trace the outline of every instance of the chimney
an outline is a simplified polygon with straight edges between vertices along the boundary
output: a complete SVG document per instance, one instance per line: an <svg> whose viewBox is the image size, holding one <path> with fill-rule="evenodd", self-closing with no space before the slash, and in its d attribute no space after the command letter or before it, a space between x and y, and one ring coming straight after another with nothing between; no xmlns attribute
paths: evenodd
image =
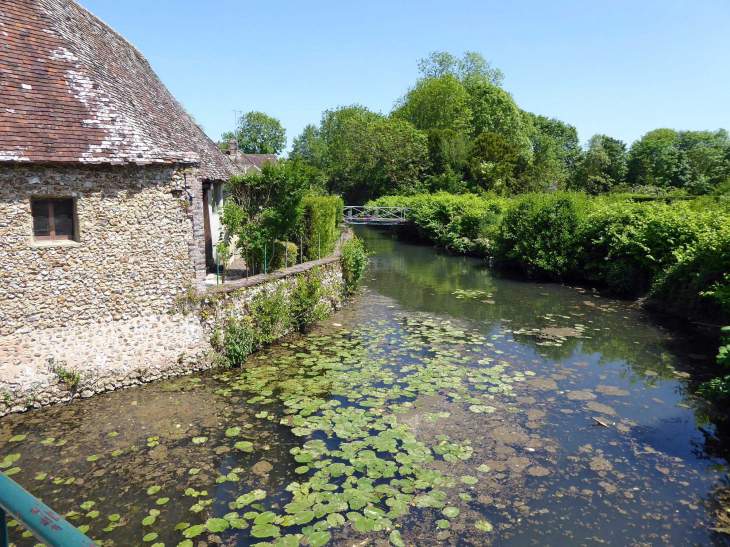
<svg viewBox="0 0 730 547"><path fill-rule="evenodd" d="M237 155L237 140L232 138L229 142L229 150L231 155Z"/></svg>

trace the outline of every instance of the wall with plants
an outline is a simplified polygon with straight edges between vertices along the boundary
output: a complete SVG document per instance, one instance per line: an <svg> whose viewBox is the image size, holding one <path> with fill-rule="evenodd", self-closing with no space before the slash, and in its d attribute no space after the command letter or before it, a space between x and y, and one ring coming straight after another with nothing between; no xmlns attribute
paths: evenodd
<svg viewBox="0 0 730 547"><path fill-rule="evenodd" d="M256 286L212 294L200 300L198 312L211 338L211 344L218 352L220 364L227 366L240 365L248 355L263 345L271 343L282 336L301 329L313 322L324 318L341 305L344 289L342 270L338 261L312 268L299 274L265 282Z"/></svg>

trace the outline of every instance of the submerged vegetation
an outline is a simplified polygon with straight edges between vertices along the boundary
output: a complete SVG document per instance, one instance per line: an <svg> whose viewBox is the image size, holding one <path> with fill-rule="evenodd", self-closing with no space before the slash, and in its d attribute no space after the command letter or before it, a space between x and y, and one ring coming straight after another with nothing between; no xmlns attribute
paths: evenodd
<svg viewBox="0 0 730 547"><path fill-rule="evenodd" d="M665 538L704 537L692 492L711 479L692 464L636 445L633 430L639 428L632 408L662 407L649 397L670 396L675 389L650 389L655 377L646 374L647 387L630 392L620 367L597 366L603 385L594 391L584 385L587 363L561 365L532 351L559 349L568 336L602 336L603 325L556 329L555 322L573 324L579 317L545 317L544 334L534 333L535 321L482 329L479 324L390 309L391 302L370 294L363 299L373 315L350 309L352 326L324 327L307 336L297 335L247 361L247 367L140 388L147 393L118 392L88 408L47 409L65 417L51 426L48 419L28 429L6 422L1 430L0 466L36 495L40 495L83 531L104 545L155 544L195 546L198 542L268 546L347 544L368 539L396 545L437 544L457 539L469 546L511 541L524 529L544 521L547 534L577 506L586 520L570 529L578 538L610 533L604 526L605 500L618 507L638 536L661 532ZM483 306L482 299L501 295L464 289L449 298ZM580 442L568 450L556 436L568 431L591 436L593 445ZM19 546L29 544L17 522L11 522L11 533ZM584 427L588 418L605 423L609 429ZM670 521L643 518L648 513L673 516ZM569 488L570 480L581 480L582 491ZM549 499L551 512L538 509ZM672 478L665 488L660 477Z"/></svg>

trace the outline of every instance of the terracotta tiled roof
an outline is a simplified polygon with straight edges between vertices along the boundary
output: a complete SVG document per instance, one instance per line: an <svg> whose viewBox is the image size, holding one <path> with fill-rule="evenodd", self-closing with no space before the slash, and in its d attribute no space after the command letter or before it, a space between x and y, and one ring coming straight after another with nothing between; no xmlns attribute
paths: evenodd
<svg viewBox="0 0 730 547"><path fill-rule="evenodd" d="M212 141L203 133L169 92L138 50L95 16L71 0L1 0L0 5L0 161L111 163L199 163L202 176L208 179L226 179L237 170Z"/></svg>

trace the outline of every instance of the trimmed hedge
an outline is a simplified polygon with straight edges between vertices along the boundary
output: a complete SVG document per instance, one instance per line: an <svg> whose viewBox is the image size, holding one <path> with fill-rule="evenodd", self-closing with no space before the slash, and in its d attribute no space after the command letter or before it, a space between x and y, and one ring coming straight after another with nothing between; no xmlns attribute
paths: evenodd
<svg viewBox="0 0 730 547"><path fill-rule="evenodd" d="M724 282L724 275L730 271L730 204L726 201L704 198L668 202L660 200L638 202L623 196L590 197L583 194L557 192L552 194L529 194L509 199L488 196L439 194L380 198L370 205L412 207L409 217L410 227L419 237L458 252L481 251L509 266L516 267L532 276L564 280L589 281L607 285L617 293L629 296L648 294L651 301L683 315L721 321L730 319L730 311L725 311L708 292Z"/></svg>
<svg viewBox="0 0 730 547"><path fill-rule="evenodd" d="M272 271L296 265L299 260L299 251L298 246L290 242L276 241L274 244L272 257L268 267Z"/></svg>
<svg viewBox="0 0 730 547"><path fill-rule="evenodd" d="M303 236L302 242L303 246L304 260L315 260L319 257L326 257L333 253L336 244L340 236L340 226L343 214L344 202L340 197L316 197L310 196L302 199L301 206L303 211L302 222L299 231Z"/></svg>

